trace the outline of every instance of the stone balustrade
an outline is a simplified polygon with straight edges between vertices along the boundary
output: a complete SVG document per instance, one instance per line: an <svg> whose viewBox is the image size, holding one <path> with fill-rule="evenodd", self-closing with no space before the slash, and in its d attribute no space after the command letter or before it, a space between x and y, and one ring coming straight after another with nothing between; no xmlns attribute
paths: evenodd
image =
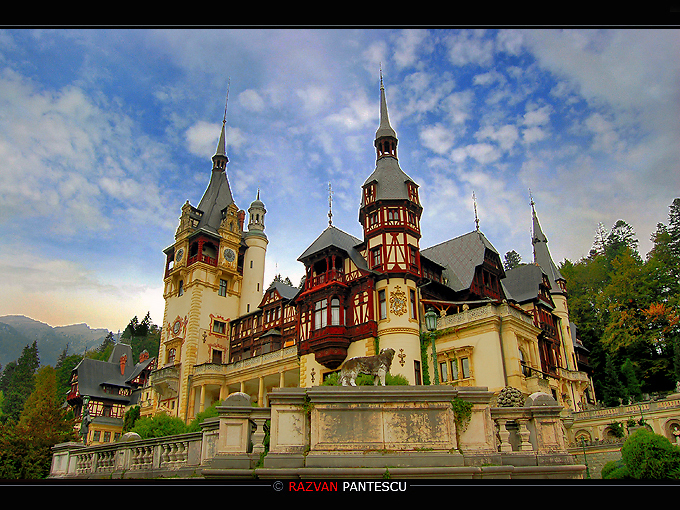
<svg viewBox="0 0 680 510"><path fill-rule="evenodd" d="M153 439L126 441L89 447L75 443L55 445L51 478L151 478L170 477L237 478L242 477L268 479L313 476L373 477L381 470L389 469L391 476L477 478L581 478L585 469L568 454L559 405L544 393L533 395L522 408L491 408L492 393L485 388L440 386L333 387L318 386L310 388L283 388L272 391L269 408L253 407L247 394L233 393L218 408L219 416L205 421L200 432ZM470 412L463 424L452 409L454 398L467 402Z"/></svg>

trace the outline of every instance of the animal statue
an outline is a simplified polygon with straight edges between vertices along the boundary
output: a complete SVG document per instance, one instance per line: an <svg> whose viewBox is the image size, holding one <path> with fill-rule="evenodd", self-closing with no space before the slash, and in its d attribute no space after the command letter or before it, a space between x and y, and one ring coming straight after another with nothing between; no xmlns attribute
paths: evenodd
<svg viewBox="0 0 680 510"><path fill-rule="evenodd" d="M356 378L361 373L374 376L374 386L380 385L385 386L385 375L389 372L395 352L392 348L386 349L382 349L379 355L364 357L355 357L348 360L344 363L340 371L339 378L339 382L344 386L356 386Z"/></svg>

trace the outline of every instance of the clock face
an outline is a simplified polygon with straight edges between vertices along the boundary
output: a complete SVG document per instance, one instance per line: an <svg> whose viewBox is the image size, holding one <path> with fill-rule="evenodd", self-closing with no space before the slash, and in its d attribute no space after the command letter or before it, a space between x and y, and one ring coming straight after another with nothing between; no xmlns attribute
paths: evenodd
<svg viewBox="0 0 680 510"><path fill-rule="evenodd" d="M235 258L235 253L234 251L230 249L226 249L224 252L224 258L229 262L233 262Z"/></svg>
<svg viewBox="0 0 680 510"><path fill-rule="evenodd" d="M181 326L180 321L176 321L173 326L173 330L174 334L178 334Z"/></svg>
<svg viewBox="0 0 680 510"><path fill-rule="evenodd" d="M177 261L175 262L180 262L183 256L183 249L179 249L176 254L175 260Z"/></svg>

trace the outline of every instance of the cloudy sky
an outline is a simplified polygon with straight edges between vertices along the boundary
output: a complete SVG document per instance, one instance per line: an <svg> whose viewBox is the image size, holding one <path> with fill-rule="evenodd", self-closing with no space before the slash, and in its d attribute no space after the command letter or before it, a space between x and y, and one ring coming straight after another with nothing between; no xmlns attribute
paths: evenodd
<svg viewBox="0 0 680 510"><path fill-rule="evenodd" d="M259 189L267 208L266 231L269 238L265 286L279 273L298 283L304 271L297 258L328 224L328 183L333 187L333 225L361 238L358 211L361 185L375 167L374 138L379 118L379 70L382 66L391 122L399 137L399 166L419 184L423 207L421 249L474 230L474 191L481 228L502 256L511 249L530 262L531 192L555 262L580 259L588 253L599 222L609 228L620 218L634 226L643 257L651 247L649 239L658 222L668 222L668 206L680 193L680 32L670 29L387 30L361 29L223 29L109 29L5 30L0 33L0 272L4 286L0 314L23 314L55 326L82 322L121 331L135 314L162 324L163 249L172 244L182 203L197 205L207 185L228 94L227 132L228 174L237 205L246 210Z"/></svg>

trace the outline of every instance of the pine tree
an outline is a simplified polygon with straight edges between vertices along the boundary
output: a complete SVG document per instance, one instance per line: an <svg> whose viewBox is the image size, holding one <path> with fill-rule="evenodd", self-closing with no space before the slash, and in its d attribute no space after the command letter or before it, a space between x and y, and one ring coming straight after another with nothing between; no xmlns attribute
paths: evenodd
<svg viewBox="0 0 680 510"><path fill-rule="evenodd" d="M602 387L603 393L601 396L602 401L608 406L614 406L619 405L626 396L625 388L620 378L616 365L612 356L608 354L605 362L603 383Z"/></svg>
<svg viewBox="0 0 680 510"><path fill-rule="evenodd" d="M2 404L2 409L3 419L9 419L16 422L24 408L25 401L35 387L35 374L40 364L38 350L36 341L31 345L25 346L20 357L12 368L11 373L7 379L3 378L3 392L4 396Z"/></svg>
<svg viewBox="0 0 680 510"><path fill-rule="evenodd" d="M515 268L521 265L521 256L514 250L506 252L504 260L504 269L507 271L511 269Z"/></svg>
<svg viewBox="0 0 680 510"><path fill-rule="evenodd" d="M640 383L636 375L634 364L630 359L626 359L621 368L621 374L625 382L625 389L628 397L631 402L635 402L641 400L642 392Z"/></svg>
<svg viewBox="0 0 680 510"><path fill-rule="evenodd" d="M26 399L24 408L17 423L9 422L0 426L0 478L11 479L35 479L46 478L49 474L52 458L52 447L56 444L76 439L73 432L74 420L66 418L66 412L56 394L56 371L50 366L40 368L35 377L35 388Z"/></svg>

